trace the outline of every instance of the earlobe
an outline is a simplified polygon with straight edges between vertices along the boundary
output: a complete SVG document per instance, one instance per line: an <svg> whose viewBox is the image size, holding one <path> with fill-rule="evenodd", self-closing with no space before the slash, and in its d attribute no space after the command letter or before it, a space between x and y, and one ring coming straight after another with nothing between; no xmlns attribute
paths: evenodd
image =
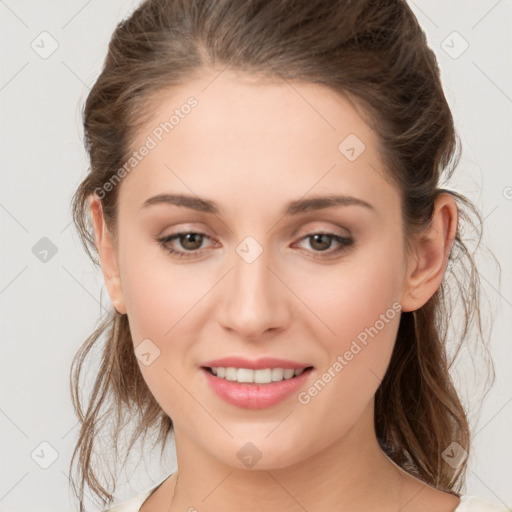
<svg viewBox="0 0 512 512"><path fill-rule="evenodd" d="M451 194L443 192L436 198L433 217L428 227L421 233L416 236L412 244L412 252L409 257L408 266L402 301L403 311L414 311L423 306L434 294L441 284L445 271L448 258L457 232L458 212L455 200Z"/></svg>
<svg viewBox="0 0 512 512"><path fill-rule="evenodd" d="M89 197L89 203L94 229L96 243L105 284L110 298L116 310L121 314L125 314L126 312L119 272L114 244L110 233L104 219L101 200L93 194Z"/></svg>

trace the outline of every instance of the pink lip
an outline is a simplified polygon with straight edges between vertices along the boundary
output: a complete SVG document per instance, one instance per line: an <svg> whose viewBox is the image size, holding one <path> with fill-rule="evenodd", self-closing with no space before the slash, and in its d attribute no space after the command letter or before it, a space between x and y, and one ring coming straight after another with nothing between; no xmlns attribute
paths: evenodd
<svg viewBox="0 0 512 512"><path fill-rule="evenodd" d="M210 368L215 367L229 367L253 369L277 368L290 369L302 369L312 365L281 359L269 357L263 357L256 360L251 360L241 357L234 356L208 361L201 366Z"/></svg>
<svg viewBox="0 0 512 512"><path fill-rule="evenodd" d="M252 409L261 409L273 406L295 393L304 385L310 374L313 370L310 368L299 375L290 379L264 384L239 383L216 377L205 368L201 368L201 372L205 375L208 383L213 391L221 398L230 404L241 408ZM218 360L223 362L222 367L225 363L224 360ZM217 363L217 361L211 361L210 363ZM270 366L263 366L267 368Z"/></svg>

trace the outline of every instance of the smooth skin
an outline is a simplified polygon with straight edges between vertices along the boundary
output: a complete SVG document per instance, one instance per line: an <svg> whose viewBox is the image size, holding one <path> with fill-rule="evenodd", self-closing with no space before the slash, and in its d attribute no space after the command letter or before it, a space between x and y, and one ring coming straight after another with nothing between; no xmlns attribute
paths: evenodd
<svg viewBox="0 0 512 512"><path fill-rule="evenodd" d="M179 480L175 490L176 474L165 481L142 506L142 512L166 510L239 511L321 512L326 510L398 512L453 512L460 501L456 496L434 489L401 470L381 451L374 429L374 395L388 367L400 322L397 313L308 404L300 404L295 395L270 408L253 411L229 405L210 391L200 367L207 360L236 354L253 359L266 355L290 359L315 367L304 389L311 387L361 333L397 302L408 312L421 308L440 286L456 231L458 210L451 195L444 193L437 198L432 224L412 241L412 251L405 249L399 194L382 167L375 134L346 99L319 84L258 81L241 73L214 70L160 96L152 121L139 131L132 148L139 148L158 125L192 95L199 103L119 184L118 238L115 242L104 224L100 201L92 195L90 204L103 274L110 298L121 313L127 313L135 348L147 338L161 351L148 367L139 360L140 370L156 400L174 422ZM290 201L337 193L355 197L372 206L343 205L285 216L281 212ZM184 194L216 202L220 212L212 214L170 204L142 205L149 198L163 193ZM171 254L155 240L179 232L204 233L204 239L177 238L166 245L194 256L181 258ZM248 236L253 237L264 251L254 262L248 264L235 249ZM337 147L351 133L365 143L365 150L352 162ZM256 446L262 457L249 469L236 454L249 442ZM317 241L311 236L321 231L353 240L337 253L340 244L331 236Z"/></svg>

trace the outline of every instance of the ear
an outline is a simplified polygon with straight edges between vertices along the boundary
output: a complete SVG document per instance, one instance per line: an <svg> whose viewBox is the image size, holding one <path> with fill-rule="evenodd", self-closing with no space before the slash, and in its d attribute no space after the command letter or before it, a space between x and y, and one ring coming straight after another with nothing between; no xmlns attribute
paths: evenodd
<svg viewBox="0 0 512 512"><path fill-rule="evenodd" d="M89 202L94 228L96 244L98 250L100 262L107 290L113 304L119 313L123 314L127 313L123 296L115 248L112 238L104 219L101 201L94 193L90 197Z"/></svg>
<svg viewBox="0 0 512 512"><path fill-rule="evenodd" d="M403 290L402 302L403 312L418 310L432 297L439 287L442 281L451 249L457 232L458 216L458 209L454 198L451 194L443 192L439 194L435 201L433 217L428 227L416 236L412 243L412 250L408 257L408 267Z"/></svg>

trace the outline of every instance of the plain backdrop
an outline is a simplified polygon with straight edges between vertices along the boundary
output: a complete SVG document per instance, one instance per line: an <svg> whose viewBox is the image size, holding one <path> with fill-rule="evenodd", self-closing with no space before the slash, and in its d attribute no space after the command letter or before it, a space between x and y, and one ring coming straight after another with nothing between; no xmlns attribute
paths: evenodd
<svg viewBox="0 0 512 512"><path fill-rule="evenodd" d="M123 0L54 1L0 0L2 60L0 82L1 122L1 186L0 190L1 258L0 294L1 306L1 402L0 407L1 455L0 510L5 511L75 511L68 485L69 462L78 431L69 392L69 371L72 357L93 328L102 308L110 307L100 271L87 259L71 221L70 200L75 189L85 175L88 164L83 146L80 110L88 92L99 73L113 29L139 2ZM512 272L512 201L511 144L512 122L511 36L512 2L508 0L418 0L410 3L438 58L445 89L464 148L454 184L477 204L484 216L485 246L492 250L502 265L501 282L490 257L478 259L488 311L493 313L491 347L496 369L496 382L481 407L474 377L457 374L460 393L472 408L474 444L465 492L512 507ZM140 465L134 463L121 474L116 499L123 500L150 487L175 469L174 449L171 445L164 466L159 465L158 453L148 455Z"/></svg>

